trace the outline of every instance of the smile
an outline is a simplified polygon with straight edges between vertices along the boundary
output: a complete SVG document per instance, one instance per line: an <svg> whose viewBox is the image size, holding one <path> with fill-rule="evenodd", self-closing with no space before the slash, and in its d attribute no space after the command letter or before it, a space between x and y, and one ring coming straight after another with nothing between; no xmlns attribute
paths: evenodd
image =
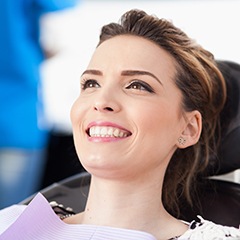
<svg viewBox="0 0 240 240"><path fill-rule="evenodd" d="M113 138L123 138L127 137L131 135L131 133L125 130L120 129L118 128L106 126L94 126L90 128L89 127L88 134L91 138L92 137Z"/></svg>

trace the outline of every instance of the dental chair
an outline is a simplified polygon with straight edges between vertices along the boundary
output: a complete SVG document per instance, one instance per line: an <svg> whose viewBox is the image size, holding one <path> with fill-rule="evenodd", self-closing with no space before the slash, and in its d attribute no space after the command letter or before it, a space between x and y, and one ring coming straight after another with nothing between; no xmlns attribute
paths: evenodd
<svg viewBox="0 0 240 240"><path fill-rule="evenodd" d="M219 66L226 80L227 88L227 100L221 116L222 134L222 143L217 157L211 161L217 163L210 166L207 170L208 181L201 185L200 188L199 200L201 204L201 207L191 207L183 203L181 207L182 211L180 217L182 219L188 221L195 219L198 214L204 218L215 222L224 225L239 227L240 221L240 183L234 182L227 180L212 178L216 176L232 172L240 168L240 65L227 61L218 61ZM91 178L89 174L85 172L80 173L53 184L41 191L41 192L49 201L56 201L62 204L66 207L71 207L76 212L83 211L86 203ZM20 203L27 204L32 200L32 196Z"/></svg>

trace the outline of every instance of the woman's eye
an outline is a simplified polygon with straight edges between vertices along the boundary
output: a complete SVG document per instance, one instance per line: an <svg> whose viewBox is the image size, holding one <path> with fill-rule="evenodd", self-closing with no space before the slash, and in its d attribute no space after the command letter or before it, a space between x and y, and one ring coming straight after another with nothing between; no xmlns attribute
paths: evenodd
<svg viewBox="0 0 240 240"><path fill-rule="evenodd" d="M134 81L129 84L126 88L127 89L133 89L141 91L146 91L152 93L154 92L153 88L148 84L145 82L141 81L137 80L139 81Z"/></svg>
<svg viewBox="0 0 240 240"><path fill-rule="evenodd" d="M85 80L81 83L81 87L83 91L84 90L88 88L99 88L100 86L96 80L90 79L89 80Z"/></svg>

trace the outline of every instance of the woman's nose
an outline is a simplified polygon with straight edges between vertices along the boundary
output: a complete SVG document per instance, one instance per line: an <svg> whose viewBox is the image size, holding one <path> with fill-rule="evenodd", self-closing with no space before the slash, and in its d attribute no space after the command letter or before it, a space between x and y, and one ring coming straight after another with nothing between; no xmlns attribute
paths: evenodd
<svg viewBox="0 0 240 240"><path fill-rule="evenodd" d="M94 105L94 109L95 111L104 112L111 112L115 113L119 111L120 111L120 104L116 98L116 96L112 96L109 94L103 94L99 96L95 100Z"/></svg>

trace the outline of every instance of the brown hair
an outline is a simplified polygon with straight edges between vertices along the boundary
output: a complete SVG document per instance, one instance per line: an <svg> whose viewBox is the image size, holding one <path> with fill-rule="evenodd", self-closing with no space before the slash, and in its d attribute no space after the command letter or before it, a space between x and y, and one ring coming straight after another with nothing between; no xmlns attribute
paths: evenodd
<svg viewBox="0 0 240 240"><path fill-rule="evenodd" d="M174 215L178 215L179 211L178 200L180 195L184 195L187 201L192 205L192 196L193 188L198 175L209 165L210 155L215 153L217 145L216 137L219 137L218 130L219 130L218 121L219 114L225 102L226 92L225 81L220 71L217 67L216 63L212 54L204 49L168 20L160 19L155 16L149 15L140 10L130 10L123 15L119 24L113 23L103 26L100 36L99 45L106 40L116 36L125 34L138 36L149 40L153 42L173 56L176 62L176 70L175 83L181 91L183 96L182 106L185 111L189 111L198 110L202 116L202 131L199 142L193 146L183 149L178 149L173 155L166 172L163 188L163 202L166 208Z"/></svg>

